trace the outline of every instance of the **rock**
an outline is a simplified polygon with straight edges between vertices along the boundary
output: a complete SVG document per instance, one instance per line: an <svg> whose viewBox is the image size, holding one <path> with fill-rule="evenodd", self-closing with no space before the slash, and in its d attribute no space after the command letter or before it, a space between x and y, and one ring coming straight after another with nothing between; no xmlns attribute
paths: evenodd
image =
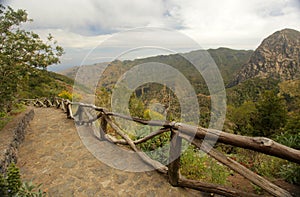
<svg viewBox="0 0 300 197"><path fill-rule="evenodd" d="M128 178L128 176L126 175L117 175L116 182L118 184L123 184Z"/></svg>
<svg viewBox="0 0 300 197"><path fill-rule="evenodd" d="M64 163L62 167L63 168L72 168L78 163L75 161L68 161Z"/></svg>
<svg viewBox="0 0 300 197"><path fill-rule="evenodd" d="M231 87L236 85L248 79L258 77L263 78L267 78L269 77L283 81L288 80L296 79L300 78L300 32L290 29L285 29L276 32L265 39L263 41L259 47L254 51L254 53L247 64L243 66L241 70L232 82L227 87Z"/></svg>
<svg viewBox="0 0 300 197"><path fill-rule="evenodd" d="M33 109L28 109L27 111L20 114L16 117L10 122L1 130L0 137L0 150L1 148L0 157L0 173L4 173L5 175L7 167L13 162L16 163L18 158L17 157L18 149L20 145L23 141L25 137L26 129L29 123L33 118L34 117L34 113Z"/></svg>

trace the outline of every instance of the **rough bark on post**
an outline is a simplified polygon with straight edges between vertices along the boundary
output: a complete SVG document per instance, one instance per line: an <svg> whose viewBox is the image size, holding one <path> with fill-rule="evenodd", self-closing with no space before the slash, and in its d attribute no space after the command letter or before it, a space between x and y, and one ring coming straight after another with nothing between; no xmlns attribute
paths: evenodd
<svg viewBox="0 0 300 197"><path fill-rule="evenodd" d="M69 106L70 106L69 102L67 105L66 103L66 108L67 118L71 118L71 111Z"/></svg>
<svg viewBox="0 0 300 197"><path fill-rule="evenodd" d="M169 160L168 173L169 181L172 186L178 186L178 184L180 173L179 171L180 167L180 157L181 151L182 139L179 135L179 132L174 132L172 129L171 132L171 140L170 145Z"/></svg>
<svg viewBox="0 0 300 197"><path fill-rule="evenodd" d="M215 139L217 138L219 143L228 144L234 146L252 150L270 155L284 159L300 164L300 151L283 145L276 142L270 139L263 137L253 137L237 135L221 131L203 128L179 123L177 126L177 130L182 131L180 132L189 136L195 136L196 139L205 139L209 140L210 138Z"/></svg>
<svg viewBox="0 0 300 197"><path fill-rule="evenodd" d="M57 99L55 100L56 104L56 108L60 108L61 104Z"/></svg>
<svg viewBox="0 0 300 197"><path fill-rule="evenodd" d="M72 107L71 103L67 103L67 110L68 118L73 119L74 119L74 117L72 112L72 108L71 105Z"/></svg>
<svg viewBox="0 0 300 197"><path fill-rule="evenodd" d="M80 125L82 124L82 119L83 111L82 106L79 105L78 108L78 110L76 114L78 115L79 126Z"/></svg>
<svg viewBox="0 0 300 197"><path fill-rule="evenodd" d="M61 103L61 107L64 112L66 112L65 105L64 101L62 99Z"/></svg>
<svg viewBox="0 0 300 197"><path fill-rule="evenodd" d="M103 140L105 139L105 135L107 132L107 119L106 121L105 116L103 116L101 117L100 130L100 139L104 139Z"/></svg>

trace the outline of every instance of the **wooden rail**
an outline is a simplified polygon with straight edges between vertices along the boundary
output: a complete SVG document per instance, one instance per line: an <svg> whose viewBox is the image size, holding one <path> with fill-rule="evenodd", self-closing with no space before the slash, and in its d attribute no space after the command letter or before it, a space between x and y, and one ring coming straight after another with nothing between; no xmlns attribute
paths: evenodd
<svg viewBox="0 0 300 197"><path fill-rule="evenodd" d="M66 113L68 118L74 119L77 125L90 124L99 119L100 121L100 136L101 140L107 140L113 143L118 144L129 145L145 163L152 166L160 172L168 175L168 178L171 185L176 186L186 187L206 192L211 192L227 196L258 196L243 191L228 187L182 178L179 171L180 165L180 158L182 139L190 140L192 138L192 143L210 156L265 190L272 195L280 197L286 196L288 197L292 196L289 192L281 188L243 166L212 147L209 142L216 139L218 143L227 144L251 150L278 157L295 163L300 164L300 151L280 144L270 139L262 137L250 137L232 134L220 131L212 130L200 127L197 127L175 122L167 122L151 120L150 121L111 112L108 111L104 108L89 104L81 103L58 98L46 99L28 99L24 101L38 107L55 107L60 108ZM169 160L170 164L166 166L157 161L152 159L138 149L136 145L147 141L158 135L171 131ZM133 121L140 124L152 126L158 126L162 128L142 138L134 141L115 123L111 119L112 116L121 118L129 121ZM83 120L83 113L87 113L85 109L95 110L98 114L87 120ZM117 139L113 136L107 133L107 127L109 125L123 139ZM73 115L72 106L77 106L77 111Z"/></svg>

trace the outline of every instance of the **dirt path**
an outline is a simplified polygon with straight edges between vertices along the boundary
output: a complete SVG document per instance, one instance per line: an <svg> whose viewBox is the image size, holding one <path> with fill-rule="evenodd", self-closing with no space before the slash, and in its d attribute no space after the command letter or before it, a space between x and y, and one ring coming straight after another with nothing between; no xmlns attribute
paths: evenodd
<svg viewBox="0 0 300 197"><path fill-rule="evenodd" d="M185 189L172 187L164 176L155 171L135 173L118 170L110 167L104 164L94 157L82 143L72 120L67 119L65 114L61 110L55 109L35 109L35 119L31 122L24 141L19 150L18 166L20 167L23 179L28 181L33 180L34 183L43 183L43 189L47 191L50 196L62 196L66 197L77 196L145 196L149 197L160 196L205 196L198 192ZM138 162L133 157L132 162ZM100 146L105 146L99 141Z"/></svg>

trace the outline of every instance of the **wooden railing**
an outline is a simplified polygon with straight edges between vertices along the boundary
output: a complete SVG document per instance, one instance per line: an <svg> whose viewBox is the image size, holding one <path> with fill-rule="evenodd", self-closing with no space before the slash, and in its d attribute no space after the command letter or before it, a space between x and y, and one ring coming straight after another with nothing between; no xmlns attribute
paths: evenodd
<svg viewBox="0 0 300 197"><path fill-rule="evenodd" d="M150 120L145 120L107 111L105 108L100 107L90 104L80 103L58 98L51 99L28 99L24 101L39 107L55 107L60 108L66 113L68 118L74 119L77 125L90 124L99 119L100 121L100 129L99 131L101 140L107 140L115 144L129 145L145 163L149 164L160 172L167 175L171 185L190 188L206 192L210 192L227 196L258 196L243 191L228 187L182 178L179 171L180 165L180 156L183 139L188 140L192 139L192 144L199 148L213 158L241 175L274 196L282 197L285 196L292 196L289 192L281 188L264 178L253 172L239 163L214 148L209 144L210 140L217 139L217 142L243 148L252 150L269 155L275 156L295 163L300 164L300 151L283 145L264 137L252 137L237 135L219 131L173 122ZM166 166L157 161L152 159L139 149L136 145L147 141L158 135L171 131L170 144L169 161L172 161ZM110 117L116 117L135 122L140 124L152 126L158 126L162 128L151 133L143 138L133 141ZM83 114L86 113L86 109L94 110L98 114L87 120L83 120ZM107 127L109 125L122 139L117 139L113 136L107 133ZM77 106L77 111L73 114L72 106Z"/></svg>

